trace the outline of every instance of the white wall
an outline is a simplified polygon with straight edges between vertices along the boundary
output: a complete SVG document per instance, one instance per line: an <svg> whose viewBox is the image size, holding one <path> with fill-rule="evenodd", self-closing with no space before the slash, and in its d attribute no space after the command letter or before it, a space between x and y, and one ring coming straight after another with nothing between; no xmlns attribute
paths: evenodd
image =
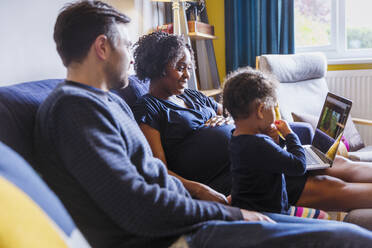
<svg viewBox="0 0 372 248"><path fill-rule="evenodd" d="M66 71L56 51L53 39L53 29L55 21L59 11L69 0L0 0L0 86L12 84L27 81L51 78L65 78ZM150 25L158 24L152 20L158 15L153 10L156 5L148 0L106 0L111 4L132 18L132 21L129 28L132 40L136 41L140 35L147 32Z"/></svg>
<svg viewBox="0 0 372 248"><path fill-rule="evenodd" d="M68 1L62 0L34 0L30 1L24 0L0 0L0 85L5 85L25 81L49 78L62 78L65 74L65 70L60 60L56 51L52 36L54 23L59 9Z"/></svg>

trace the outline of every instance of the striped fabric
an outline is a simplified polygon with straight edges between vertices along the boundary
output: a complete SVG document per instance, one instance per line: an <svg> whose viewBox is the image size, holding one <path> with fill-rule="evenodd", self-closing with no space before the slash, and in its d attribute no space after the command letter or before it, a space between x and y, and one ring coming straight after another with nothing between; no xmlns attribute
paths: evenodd
<svg viewBox="0 0 372 248"><path fill-rule="evenodd" d="M294 206L291 206L290 209L290 216L293 216L305 218L320 219L329 220L330 218L330 216L325 211L311 208Z"/></svg>

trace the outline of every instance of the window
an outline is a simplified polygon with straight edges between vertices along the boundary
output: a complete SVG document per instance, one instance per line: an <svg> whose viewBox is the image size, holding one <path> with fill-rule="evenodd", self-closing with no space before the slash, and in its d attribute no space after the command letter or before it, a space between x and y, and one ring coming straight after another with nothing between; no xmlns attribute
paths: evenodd
<svg viewBox="0 0 372 248"><path fill-rule="evenodd" d="M354 0L352 1L348 0L345 7L346 13L345 17L346 21L346 25L347 49L372 49L372 17L371 13L372 3L371 1L359 0Z"/></svg>
<svg viewBox="0 0 372 248"><path fill-rule="evenodd" d="M316 51L322 51L331 59L362 58L372 58L372 15L370 10L372 9L372 1L368 0L294 0L295 4L295 43L297 52Z"/></svg>

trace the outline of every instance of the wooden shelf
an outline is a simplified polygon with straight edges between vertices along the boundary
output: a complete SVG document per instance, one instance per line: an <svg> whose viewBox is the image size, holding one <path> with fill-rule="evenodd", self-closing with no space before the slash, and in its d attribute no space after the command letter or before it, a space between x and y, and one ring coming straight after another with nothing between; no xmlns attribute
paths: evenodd
<svg viewBox="0 0 372 248"><path fill-rule="evenodd" d="M213 39L217 39L217 37L212 35L202 33L198 32L191 32L187 35L191 38L190 39L196 40Z"/></svg>
<svg viewBox="0 0 372 248"><path fill-rule="evenodd" d="M222 89L212 89L208 90L200 90L200 92L209 97L212 96L214 96L222 93Z"/></svg>

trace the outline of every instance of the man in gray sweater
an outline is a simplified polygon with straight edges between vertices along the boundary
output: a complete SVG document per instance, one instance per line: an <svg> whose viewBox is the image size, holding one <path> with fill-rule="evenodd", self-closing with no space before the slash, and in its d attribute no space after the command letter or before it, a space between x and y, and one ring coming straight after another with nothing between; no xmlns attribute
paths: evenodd
<svg viewBox="0 0 372 248"><path fill-rule="evenodd" d="M111 89L125 87L128 83L128 70L131 64L130 45L126 26L130 19L107 4L97 1L83 1L67 5L59 15L55 25L54 36L58 52L67 70L67 78L48 97L38 110L35 127L35 152L38 159L37 168L49 185L58 195L91 245L95 247L167 247L181 237L190 247L268 247L272 246L299 247L365 247L372 242L372 233L354 225L331 222L320 222L281 215L271 214L267 215L215 203L192 199L179 180L167 174L167 170L160 160L153 157L150 147L133 118L131 110L123 100L108 91Z"/></svg>

